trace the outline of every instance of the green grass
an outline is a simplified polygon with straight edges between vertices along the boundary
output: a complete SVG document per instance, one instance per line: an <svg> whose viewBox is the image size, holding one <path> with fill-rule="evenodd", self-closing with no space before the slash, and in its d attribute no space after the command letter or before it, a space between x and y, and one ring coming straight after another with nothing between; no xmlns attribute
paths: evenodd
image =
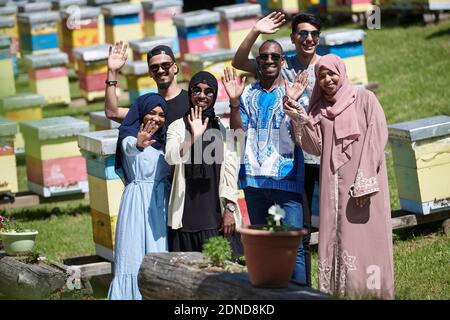
<svg viewBox="0 0 450 320"><path fill-rule="evenodd" d="M366 38L364 42L369 82L378 82L377 96L383 107L389 124L442 114L450 114L450 92L448 88L450 67L450 21L443 21L438 25L399 27L384 26L382 21L382 30L366 30ZM450 299L450 238L442 233L438 223L394 232L394 254L396 299ZM37 250L52 261L60 261L64 258L92 254L94 250L88 200L70 201L11 210L0 210L0 214L13 216L25 225L39 230ZM45 107L44 117L70 115L88 120L88 112L103 110L103 102L97 102L84 107ZM386 148L391 202L392 209L400 209L390 147ZM23 157L18 157L19 190L26 190L26 171ZM317 287L317 253L314 247L313 252L312 272L313 286ZM27 79L21 76L17 82L18 92L29 91ZM74 98L79 95L76 82L71 82L71 90ZM285 26L277 36L285 36L289 34L289 29ZM126 106L129 101L120 101L120 106ZM347 28L358 28L352 25L346 25Z"/></svg>

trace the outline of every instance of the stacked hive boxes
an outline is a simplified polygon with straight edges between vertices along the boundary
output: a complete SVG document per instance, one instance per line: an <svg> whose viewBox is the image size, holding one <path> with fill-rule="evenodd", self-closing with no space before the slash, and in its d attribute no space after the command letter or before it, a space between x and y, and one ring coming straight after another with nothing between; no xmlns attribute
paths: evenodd
<svg viewBox="0 0 450 320"><path fill-rule="evenodd" d="M191 53L204 52L219 49L219 42L217 24L220 20L220 16L218 12L207 10L199 10L178 15L173 18L174 24L176 25L179 41L181 58L184 59L184 54Z"/></svg>
<svg viewBox="0 0 450 320"><path fill-rule="evenodd" d="M216 113L220 114L224 112L229 112L228 96L220 80L224 73L224 69L227 67L231 67L232 60L235 54L234 50L228 49L219 49L203 53L193 53L184 55L186 64L189 68L184 70L189 72L189 76L185 76L189 79L196 73L203 70L209 72L215 76L218 81L219 88L218 89L217 103L215 107Z"/></svg>
<svg viewBox="0 0 450 320"><path fill-rule="evenodd" d="M13 63L14 74L17 75L18 73L17 58L17 54L19 50L18 39L18 33L16 19L12 17L4 16L0 15L0 35L3 35L11 37L10 51Z"/></svg>
<svg viewBox="0 0 450 320"><path fill-rule="evenodd" d="M66 53L60 52L52 53L37 55L26 55L24 59L28 70L30 85L33 92L41 94L45 97L47 104L69 104L71 100L70 94L67 65L68 63L68 58Z"/></svg>
<svg viewBox="0 0 450 320"><path fill-rule="evenodd" d="M20 43L20 49L22 54L38 54L58 51L59 46L58 41L57 26L57 22L59 18L59 14L56 12L50 11L46 12L22 13L18 14L18 20Z"/></svg>
<svg viewBox="0 0 450 320"><path fill-rule="evenodd" d="M159 0L155 0L151 1L146 1L141 3L144 11L144 34L147 36L160 36L171 37L173 40L172 50L177 58L179 55L179 47L177 31L175 26L173 23L173 16L181 14L182 11L183 1L179 0L167 0L163 1Z"/></svg>
<svg viewBox="0 0 450 320"><path fill-rule="evenodd" d="M80 91L81 95L88 101L92 101L98 98L104 98L105 92L105 81L107 77L107 64L109 45L96 45L82 48L74 49L73 52L78 68L77 73L79 81Z"/></svg>
<svg viewBox="0 0 450 320"><path fill-rule="evenodd" d="M1 69L0 76L0 97L15 95L16 91L15 87L14 68L13 63L12 56L10 52L11 42L11 37L2 35L0 37L0 71Z"/></svg>
<svg viewBox="0 0 450 320"><path fill-rule="evenodd" d="M126 78L127 82L127 86L129 93L130 104L132 103L141 95L152 92L158 92L156 83L153 79L149 77L148 66L147 61L130 61L125 64L122 71Z"/></svg>
<svg viewBox="0 0 450 320"><path fill-rule="evenodd" d="M0 116L0 168L2 168L0 171L0 194L10 192L15 194L18 190L18 186L16 164L16 160L14 148L14 137L17 131L17 126L15 122L6 119Z"/></svg>
<svg viewBox="0 0 450 320"><path fill-rule="evenodd" d="M114 244L115 236L115 228L122 194L124 186L120 178L116 174L114 169L116 146L118 135L118 129L112 129L114 130L98 131L79 135L78 140L78 144L82 152L86 159L87 165L89 184L92 221L94 241L96 245L96 254L108 260L113 261Z"/></svg>
<svg viewBox="0 0 450 320"><path fill-rule="evenodd" d="M372 8L373 9L372 0L349 0L345 1L339 0L327 0L327 12L332 14L335 13L343 13L345 14L366 12Z"/></svg>
<svg viewBox="0 0 450 320"><path fill-rule="evenodd" d="M133 52L133 60L140 60L147 61L147 53L151 50L158 45L164 45L168 46L173 49L174 45L174 40L172 37L158 36L153 36L151 37L146 37L142 39L138 40L131 41L130 46ZM178 40L175 41L178 43Z"/></svg>
<svg viewBox="0 0 450 320"><path fill-rule="evenodd" d="M348 77L353 84L368 84L365 56L364 57L363 41L365 34L363 30L357 30L343 29L339 30L322 32L317 50L318 55L323 55L331 53L337 55L343 59L346 65Z"/></svg>
<svg viewBox="0 0 450 320"><path fill-rule="evenodd" d="M102 12L105 18L105 42L113 44L119 41L123 41L127 43L134 40L141 39L143 36L139 14L142 7L138 4L125 3L121 4L114 4L102 6ZM131 49L129 49L129 59L132 60Z"/></svg>
<svg viewBox="0 0 450 320"><path fill-rule="evenodd" d="M114 121L107 118L104 111L100 111L96 112L92 112L89 114L90 122L91 125L94 125L95 129L95 131L99 131L119 128L120 124Z"/></svg>
<svg viewBox="0 0 450 320"><path fill-rule="evenodd" d="M70 8L61 10L61 23L60 27L62 31L62 43L63 51L68 54L70 63L74 63L75 59L72 53L73 49L99 44L98 17L101 9L94 7L84 7L74 10Z"/></svg>
<svg viewBox="0 0 450 320"><path fill-rule="evenodd" d="M86 163L79 150L77 143L77 134L89 132L89 123L69 116L61 117L47 118L40 120L28 121L20 123L20 129L23 134L25 142L25 150L28 182L28 186L30 190L44 197L48 197L74 193L83 193L88 191L88 186L86 168Z"/></svg>
<svg viewBox="0 0 450 320"><path fill-rule="evenodd" d="M219 33L221 45L224 48L230 48L236 51L239 47L242 41L247 35L261 15L261 6L258 4L251 4L241 4L217 7L213 10L220 13Z"/></svg>
<svg viewBox="0 0 450 320"><path fill-rule="evenodd" d="M436 116L434 117L395 124L389 126L389 138L392 148L394 167L401 207L404 210L422 214L427 214L442 210L450 210L450 116Z"/></svg>
<svg viewBox="0 0 450 320"><path fill-rule="evenodd" d="M102 12L100 10L100 13L98 17L99 37L99 43L101 44L105 43L105 29L104 16ZM101 6L120 2L122 0L87 0L87 4L90 6L101 7Z"/></svg>
<svg viewBox="0 0 450 320"><path fill-rule="evenodd" d="M292 15L296 14L300 11L299 4L299 0L265 0L268 1L268 9L272 11L277 10L277 11L281 11L287 14Z"/></svg>
<svg viewBox="0 0 450 320"><path fill-rule="evenodd" d="M42 118L42 109L45 104L45 99L42 95L30 93L23 93L13 96L0 98L0 114L9 119L18 122L29 120L36 120ZM15 153L24 153L24 142L22 133L18 130L15 140Z"/></svg>

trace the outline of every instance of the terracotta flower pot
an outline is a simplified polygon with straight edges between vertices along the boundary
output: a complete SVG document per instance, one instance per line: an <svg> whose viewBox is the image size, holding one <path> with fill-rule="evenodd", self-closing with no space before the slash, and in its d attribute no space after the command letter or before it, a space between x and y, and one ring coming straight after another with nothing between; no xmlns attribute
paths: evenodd
<svg viewBox="0 0 450 320"><path fill-rule="evenodd" d="M281 288L287 287L292 276L294 270L297 254L297 250L303 237L308 234L308 230L299 228L291 231L281 232L270 231L254 229L255 226L245 226L236 230L241 234L244 248L244 254L251 283L254 287Z"/></svg>

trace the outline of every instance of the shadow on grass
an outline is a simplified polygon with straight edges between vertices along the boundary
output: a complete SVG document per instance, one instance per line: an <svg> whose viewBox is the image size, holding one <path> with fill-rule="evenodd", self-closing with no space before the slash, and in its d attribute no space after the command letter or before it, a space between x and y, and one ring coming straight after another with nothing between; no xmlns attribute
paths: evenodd
<svg viewBox="0 0 450 320"><path fill-rule="evenodd" d="M440 37L446 37L444 36L450 37L450 28L442 30L433 33L425 38L427 40L429 40Z"/></svg>
<svg viewBox="0 0 450 320"><path fill-rule="evenodd" d="M15 210L11 213L5 215L11 218L24 221L43 220L47 219L51 217L60 216L76 216L80 214L90 214L90 204L80 204L77 206L57 206L57 204L53 204L51 205L42 205Z"/></svg>
<svg viewBox="0 0 450 320"><path fill-rule="evenodd" d="M435 233L442 233L442 221L437 221L412 227L394 230L393 229L393 233L394 241L403 241L412 240L417 237L424 236Z"/></svg>

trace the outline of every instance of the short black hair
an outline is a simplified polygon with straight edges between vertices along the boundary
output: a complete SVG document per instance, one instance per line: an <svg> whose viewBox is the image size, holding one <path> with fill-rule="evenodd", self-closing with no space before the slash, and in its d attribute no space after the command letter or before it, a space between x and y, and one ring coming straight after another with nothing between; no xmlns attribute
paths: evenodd
<svg viewBox="0 0 450 320"><path fill-rule="evenodd" d="M299 13L293 17L291 24L292 32L294 34L299 23L308 23L312 25L318 29L320 32L322 24L321 21L319 17L313 14L307 13Z"/></svg>
<svg viewBox="0 0 450 320"><path fill-rule="evenodd" d="M280 48L281 52L282 55L283 53L283 49L280 43L277 41L273 39L267 39L269 40L265 40L259 47L258 51L265 45L268 43L272 43L276 45Z"/></svg>

